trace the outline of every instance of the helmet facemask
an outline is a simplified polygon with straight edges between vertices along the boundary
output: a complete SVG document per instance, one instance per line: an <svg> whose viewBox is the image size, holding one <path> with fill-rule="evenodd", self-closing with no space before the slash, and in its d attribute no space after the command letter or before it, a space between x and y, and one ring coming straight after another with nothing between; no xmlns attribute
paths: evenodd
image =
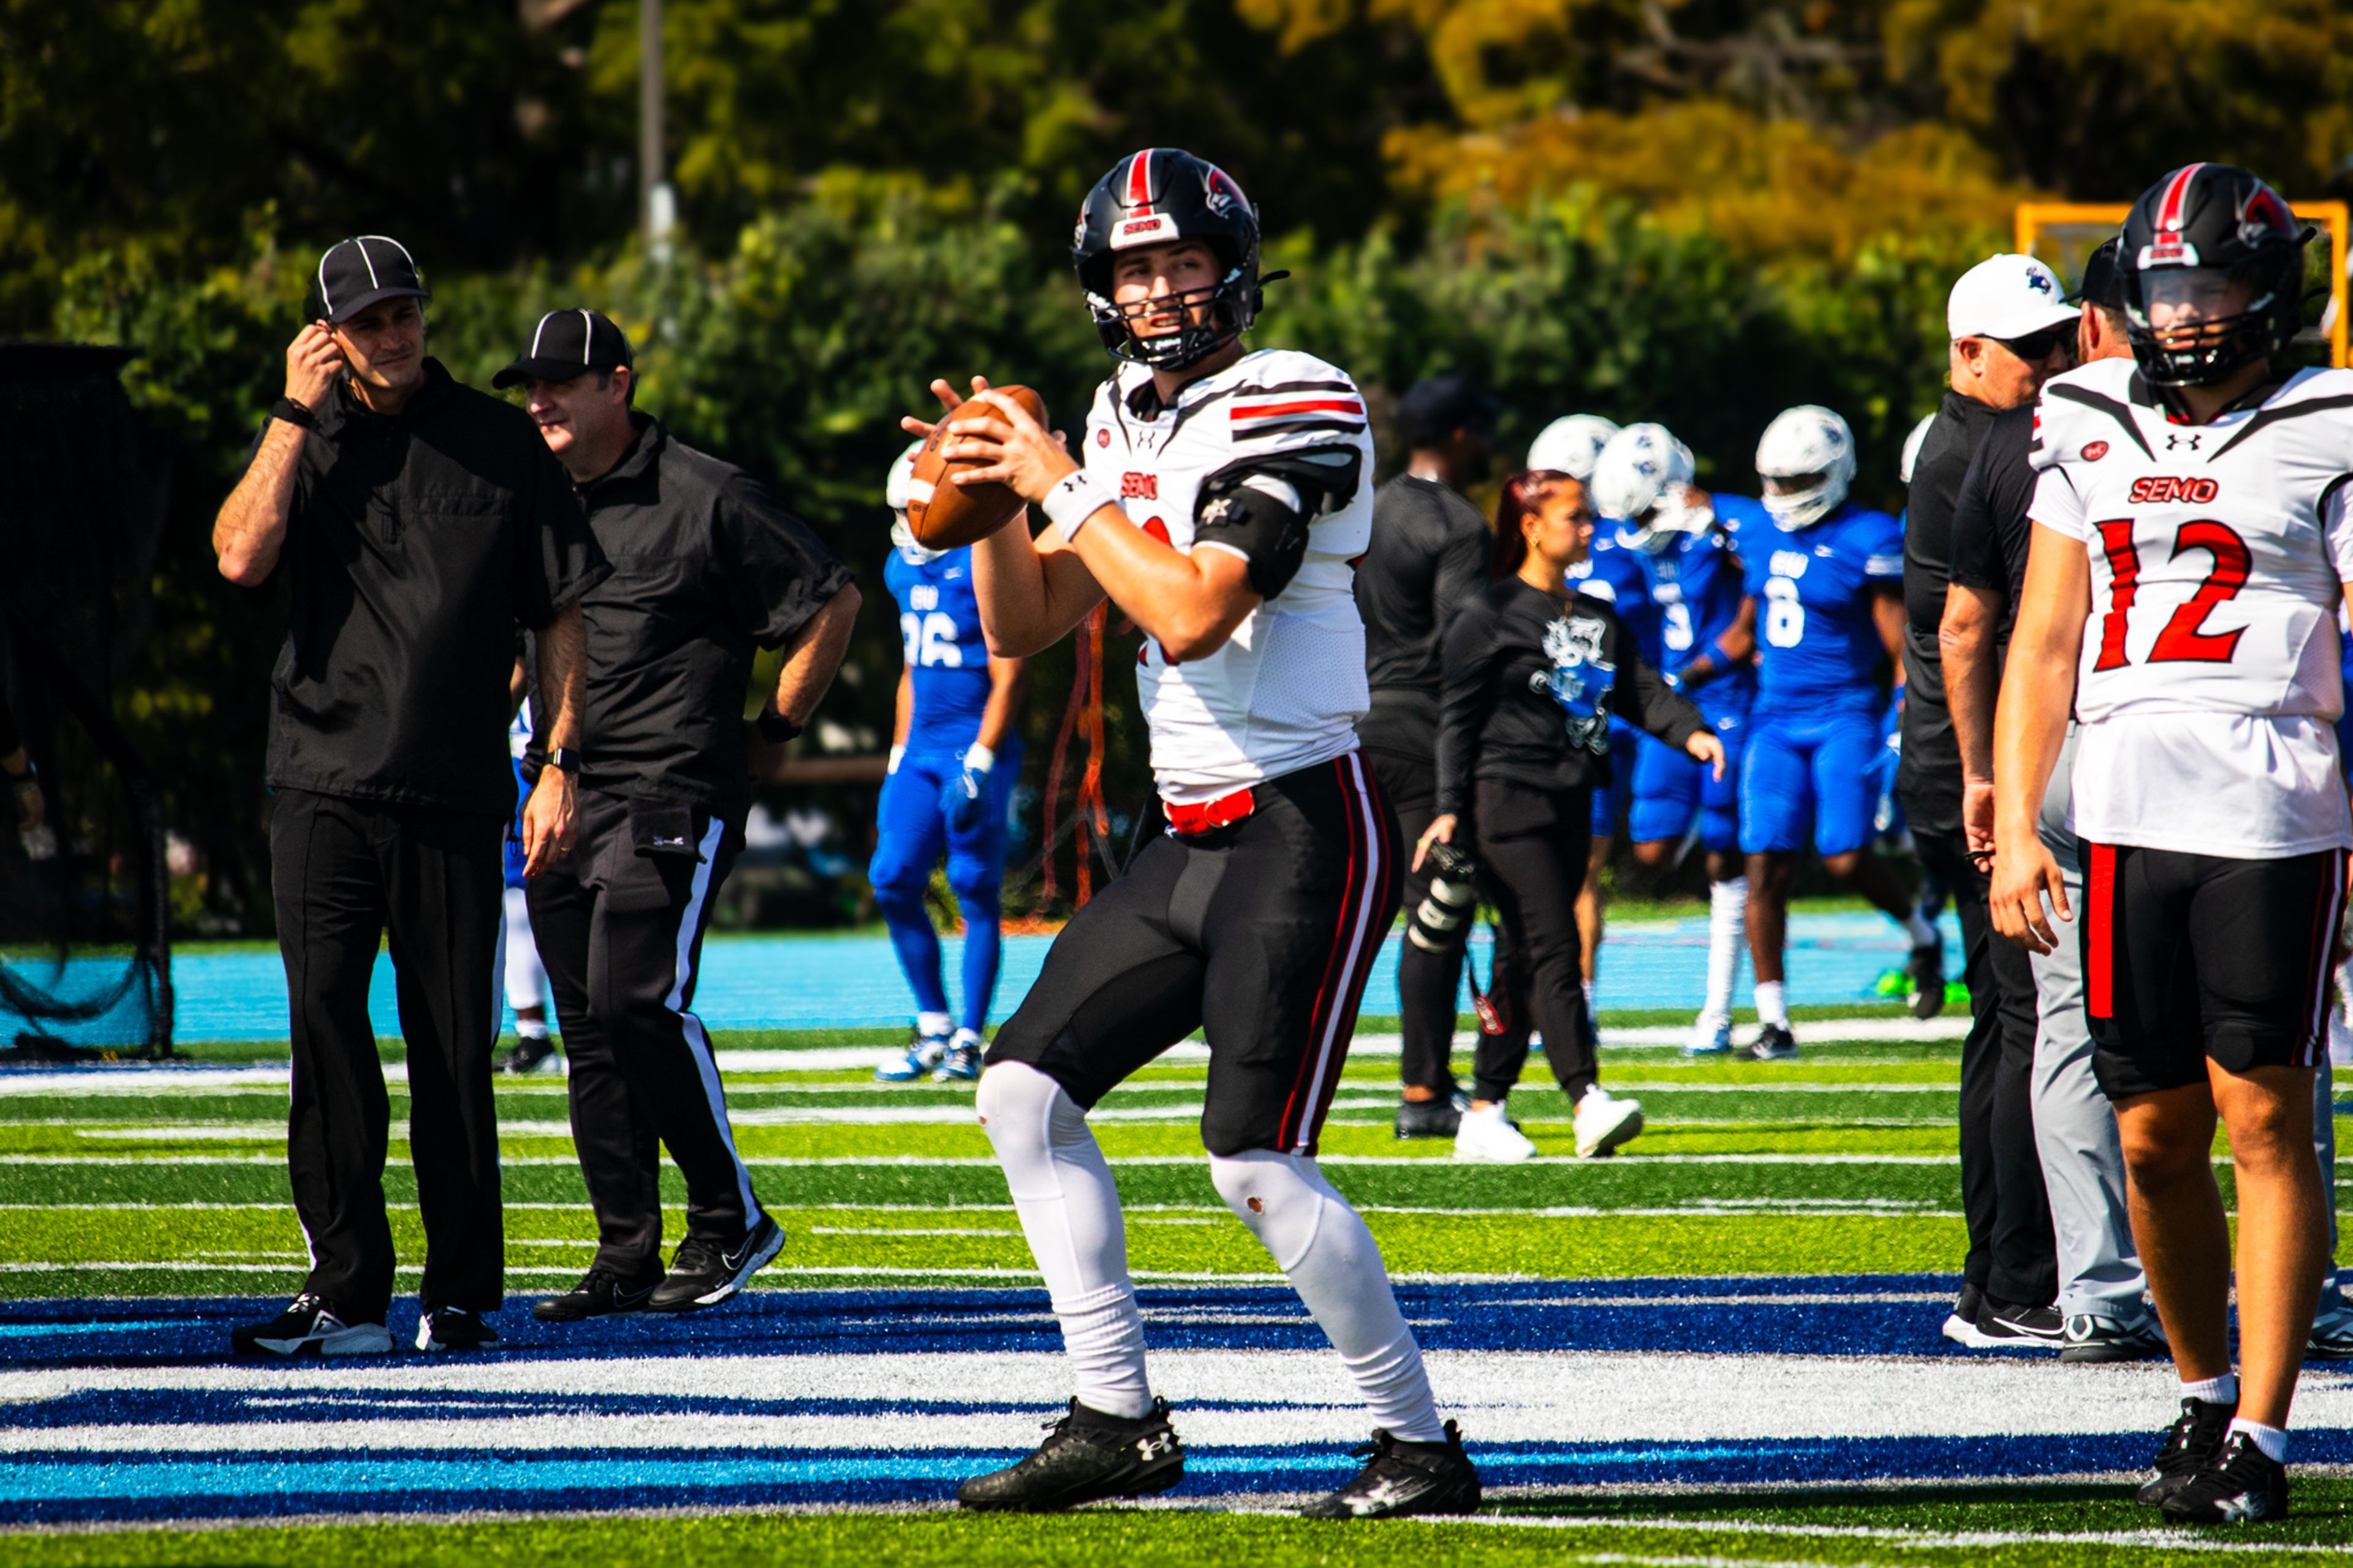
<svg viewBox="0 0 2353 1568"><path fill-rule="evenodd" d="M1161 370L1185 370L1239 338L1254 318L1258 294L1255 265L1242 266L1225 257L1220 247L1210 246L1227 269L1217 284L1122 305L1113 296L1107 278L1087 279L1086 300L1105 349L1115 358ZM1165 313L1180 316L1180 325L1167 332L1145 334L1135 330L1138 321ZM1113 269L1109 264L1090 269L1106 275Z"/></svg>
<svg viewBox="0 0 2353 1568"><path fill-rule="evenodd" d="M2207 386L2228 380L2250 363L2270 360L2286 349L2300 321L2301 248L2232 267L2175 266L2129 271L2126 289L2128 337L2144 380L2156 386Z"/></svg>

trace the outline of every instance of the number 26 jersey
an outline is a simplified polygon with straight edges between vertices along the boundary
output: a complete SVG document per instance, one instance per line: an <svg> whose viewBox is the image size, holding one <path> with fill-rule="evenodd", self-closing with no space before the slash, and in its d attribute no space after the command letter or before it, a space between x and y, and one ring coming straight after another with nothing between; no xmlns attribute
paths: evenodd
<svg viewBox="0 0 2353 1568"><path fill-rule="evenodd" d="M2073 830L2093 841L2242 858L2303 854L2353 842L2333 724L2343 710L2344 681L2335 625L2346 579L2353 576L2353 531L2346 523L2347 478L2353 473L2353 373L2302 371L2283 383L2260 406L2232 411L2205 426L2175 425L2128 360L2102 360L2054 379L2042 391L2030 458L2039 476L2030 517L2085 546L2092 598L2079 659L2075 707L2083 724L2073 784Z"/></svg>

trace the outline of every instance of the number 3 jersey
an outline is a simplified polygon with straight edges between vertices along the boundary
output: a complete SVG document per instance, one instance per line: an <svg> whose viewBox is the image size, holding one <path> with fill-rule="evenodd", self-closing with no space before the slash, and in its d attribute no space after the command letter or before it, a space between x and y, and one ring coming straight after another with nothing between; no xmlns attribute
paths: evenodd
<svg viewBox="0 0 2353 1568"><path fill-rule="evenodd" d="M2128 360L2102 360L2054 379L2042 391L2030 459L2039 473L2031 518L2085 545L2092 593L2076 679L2075 710L2083 723L2073 781L2072 827L2090 841L2242 858L2293 856L2353 843L2333 723L2344 708L2344 681L2336 627L2344 579L2353 575L2353 535L2345 520L2348 476L2353 473L2353 373L2301 371L2257 406L2234 410L2204 426L2175 425Z"/></svg>
<svg viewBox="0 0 2353 1568"><path fill-rule="evenodd" d="M1118 500L1132 523L1190 555L1208 490L1222 493L1246 476L1297 496L1307 535L1295 570L1257 605L1223 647L1198 661L1175 663L1148 637L1139 658L1138 679L1157 789L1171 803L1198 803L1343 755L1356 747L1355 723L1369 708L1364 630L1353 594L1354 563L1371 541L1374 456L1361 395L1346 373L1302 352L1260 351L1180 388L1172 405L1161 406L1148 369L1124 364L1097 390L1083 437L1086 469ZM1250 557L1250 550L1221 531L1198 544ZM1271 563L1252 562L1254 585Z"/></svg>
<svg viewBox="0 0 2353 1568"><path fill-rule="evenodd" d="M976 739L990 689L988 661L972 581L969 546L939 553L897 545L885 562L884 581L898 605L905 663L912 683L912 715L907 742L910 752L960 752Z"/></svg>

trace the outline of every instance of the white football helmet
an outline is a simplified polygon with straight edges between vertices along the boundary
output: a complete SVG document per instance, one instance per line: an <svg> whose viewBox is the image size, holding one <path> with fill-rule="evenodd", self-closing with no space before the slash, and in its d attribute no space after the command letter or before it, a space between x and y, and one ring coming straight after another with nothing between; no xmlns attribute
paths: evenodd
<svg viewBox="0 0 2353 1568"><path fill-rule="evenodd" d="M892 531L892 543L919 563L935 559L944 552L926 549L916 542L906 514L915 458L924 443L918 440L911 443L893 461L887 474L885 499L894 517Z"/></svg>
<svg viewBox="0 0 2353 1568"><path fill-rule="evenodd" d="M1543 428L1527 451L1525 466L1528 470L1547 470L1566 473L1583 481L1590 479L1601 450L1621 427L1605 417L1588 414L1577 414L1557 418Z"/></svg>
<svg viewBox="0 0 2353 1568"><path fill-rule="evenodd" d="M1907 436L1902 450L1899 470L1899 479L1908 487L1912 482L1918 455L1929 429L1936 421L1936 415L1932 413L1923 416Z"/></svg>
<svg viewBox="0 0 2353 1568"><path fill-rule="evenodd" d="M1625 427L1609 440L1596 461L1589 482L1596 513L1623 522L1639 546L1654 552L1665 549L1678 533L1704 529L1713 518L1704 500L1694 502L1695 461L1689 448L1656 423L1640 423Z"/></svg>
<svg viewBox="0 0 2353 1568"><path fill-rule="evenodd" d="M1759 442L1755 464L1762 479L1788 479L1819 475L1820 482L1801 491L1775 495L1768 484L1761 503L1783 528L1804 528L1820 521L1845 500L1856 468L1853 437L1847 424L1837 413L1819 405L1800 405L1785 410L1769 424Z"/></svg>

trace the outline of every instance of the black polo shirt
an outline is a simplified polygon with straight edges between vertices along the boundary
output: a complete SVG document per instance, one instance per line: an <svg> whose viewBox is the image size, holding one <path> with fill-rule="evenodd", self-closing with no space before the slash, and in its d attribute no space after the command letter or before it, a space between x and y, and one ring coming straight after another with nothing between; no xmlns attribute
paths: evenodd
<svg viewBox="0 0 2353 1568"><path fill-rule="evenodd" d="M1905 522L1905 680L1897 791L1913 830L1950 835L1960 832L1961 762L1947 708L1937 637L1950 572L1952 519L1969 459L1995 416L1995 411L1978 399L1948 390L1915 458Z"/></svg>
<svg viewBox="0 0 2353 1568"><path fill-rule="evenodd" d="M582 599L587 646L583 782L634 799L710 810L740 825L749 802L748 748L744 714L756 647L773 648L788 642L850 579L850 573L801 522L743 470L670 438L657 421L638 414L638 438L612 470L578 489L596 540L614 571Z"/></svg>
<svg viewBox="0 0 2353 1568"><path fill-rule="evenodd" d="M565 475L522 409L454 382L438 360L427 359L425 383L395 416L375 414L341 384L301 447L286 542L274 574L291 587L289 631L275 668L267 776L269 785L365 800L510 816L516 798L506 737L515 627L543 628L607 572Z"/></svg>
<svg viewBox="0 0 2353 1568"><path fill-rule="evenodd" d="M1475 506L1443 483L1404 475L1381 487L1376 496L1370 542L1354 574L1354 593L1365 627L1371 709L1356 727L1360 741L1368 748L1426 759L1434 754L1442 686L1441 641L1448 623L1463 605L1485 591L1492 536Z"/></svg>
<svg viewBox="0 0 2353 1568"><path fill-rule="evenodd" d="M2002 595L2003 605L1997 629L1997 645L2006 652L2020 602L2031 537L2030 508L2037 481L2029 461L2036 407L2031 403L1998 415L1972 456L1960 489L1951 526L1951 582L1964 587Z"/></svg>

